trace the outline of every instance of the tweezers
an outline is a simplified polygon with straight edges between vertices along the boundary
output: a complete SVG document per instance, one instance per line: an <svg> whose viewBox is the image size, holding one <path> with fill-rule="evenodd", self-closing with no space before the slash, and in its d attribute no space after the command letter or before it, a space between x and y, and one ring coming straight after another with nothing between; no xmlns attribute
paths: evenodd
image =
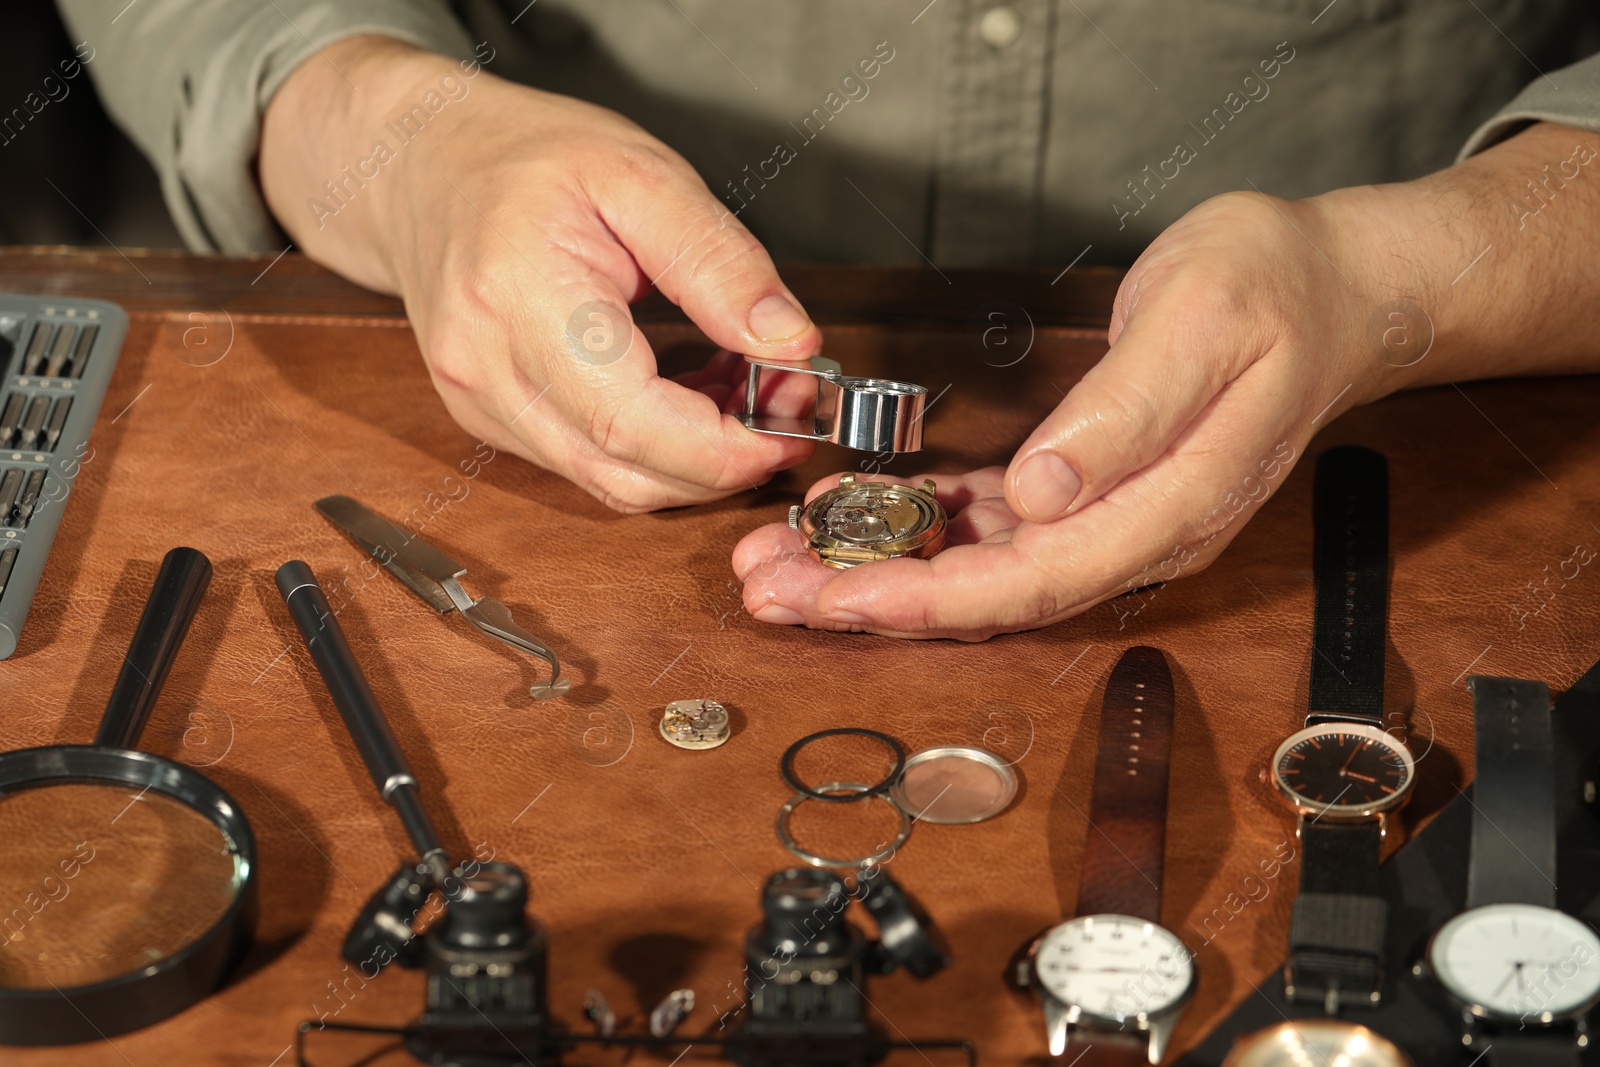
<svg viewBox="0 0 1600 1067"><path fill-rule="evenodd" d="M558 656L515 622L509 609L494 597L472 598L457 580L467 573L464 567L417 536L390 523L348 496L335 495L316 500L316 508L364 551L442 615L456 610L481 632L548 662L551 672L550 681L532 686L529 694L537 700L563 696L571 687L570 679L562 678Z"/></svg>

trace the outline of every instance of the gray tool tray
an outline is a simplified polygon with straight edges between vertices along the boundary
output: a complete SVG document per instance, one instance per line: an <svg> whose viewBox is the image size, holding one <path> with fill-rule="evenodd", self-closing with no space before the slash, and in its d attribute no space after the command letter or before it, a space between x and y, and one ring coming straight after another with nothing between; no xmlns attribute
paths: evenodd
<svg viewBox="0 0 1600 1067"><path fill-rule="evenodd" d="M87 442L127 332L127 315L109 302L0 294L0 660L9 657L15 650L74 481L85 458Z"/></svg>

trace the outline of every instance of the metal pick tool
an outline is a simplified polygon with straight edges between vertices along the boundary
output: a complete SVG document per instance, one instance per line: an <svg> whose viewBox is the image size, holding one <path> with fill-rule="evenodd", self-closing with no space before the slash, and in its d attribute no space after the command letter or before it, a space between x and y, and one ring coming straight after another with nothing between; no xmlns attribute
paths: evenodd
<svg viewBox="0 0 1600 1067"><path fill-rule="evenodd" d="M839 362L816 355L807 363L763 360L746 355L749 366L744 412L739 416L747 428L763 433L825 441L868 452L916 452L922 448L922 423L929 393L924 386L883 379L844 376ZM758 414L757 409L763 371L813 375L817 380L817 399L812 418L796 418Z"/></svg>
<svg viewBox="0 0 1600 1067"><path fill-rule="evenodd" d="M561 678L558 656L515 622L509 609L493 597L472 598L456 580L466 574L466 568L408 531L402 530L345 495L334 495L317 500L316 508L366 552L441 614L457 611L482 632L548 662L551 670L550 681L532 686L529 695L539 700L563 696L571 687L570 679Z"/></svg>
<svg viewBox="0 0 1600 1067"><path fill-rule="evenodd" d="M691 750L701 750L715 748L726 742L730 735L730 718L724 706L714 701L701 699L677 700L667 705L659 727L662 737L675 746Z"/></svg>

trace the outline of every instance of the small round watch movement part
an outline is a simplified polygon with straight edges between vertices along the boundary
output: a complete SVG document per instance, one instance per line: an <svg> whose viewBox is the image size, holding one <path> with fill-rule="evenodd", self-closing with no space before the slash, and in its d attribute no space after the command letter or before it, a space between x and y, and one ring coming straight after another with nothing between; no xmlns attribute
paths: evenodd
<svg viewBox="0 0 1600 1067"><path fill-rule="evenodd" d="M726 707L714 701L702 699L677 700L667 705L660 723L660 735L674 746L690 750L703 750L719 747L731 737L730 720Z"/></svg>
<svg viewBox="0 0 1600 1067"><path fill-rule="evenodd" d="M874 792L873 787L863 783L841 781L824 784L815 791L795 793L780 809L776 821L776 832L781 844L793 854L812 866L820 868L849 869L863 868L881 863L893 856L909 837L913 826L913 818L884 792ZM890 805L899 816L899 830L895 837L870 855L840 858L823 856L806 849L795 840L789 829L789 822L795 809L809 799L856 800L876 796Z"/></svg>
<svg viewBox="0 0 1600 1067"><path fill-rule="evenodd" d="M903 746L897 739L880 731L855 727L842 727L819 731L797 740L784 753L780 761L780 772L785 782L803 796L826 802L845 803L861 799L861 794L877 794L886 796L893 785L899 781L906 765L906 754ZM893 758L893 766L887 775L876 784L847 788L826 785L814 788L800 780L794 766L796 758L805 747L828 738L842 736L864 737L886 747Z"/></svg>
<svg viewBox="0 0 1600 1067"><path fill-rule="evenodd" d="M902 557L924 559L936 554L944 546L949 518L935 496L936 484L925 479L920 487L860 480L852 473L841 476L838 486L823 493L804 506L791 506L787 522L805 537L809 554L826 565L844 570L866 562Z"/></svg>

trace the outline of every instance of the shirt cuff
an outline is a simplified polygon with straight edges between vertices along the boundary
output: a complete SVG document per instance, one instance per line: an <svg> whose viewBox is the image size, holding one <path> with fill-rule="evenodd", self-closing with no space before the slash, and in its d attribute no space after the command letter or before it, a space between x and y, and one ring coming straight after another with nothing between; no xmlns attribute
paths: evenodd
<svg viewBox="0 0 1600 1067"><path fill-rule="evenodd" d="M281 250L289 241L272 217L257 181L256 166L262 117L275 92L302 62L326 62L320 51L341 39L366 34L386 36L461 60L474 52L465 30L441 0L366 0L359 4L329 0L287 0L245 5L229 0L224 4L155 5L133 31L147 58L143 86L122 83L120 68L105 63L96 72L102 93L116 112L115 96L125 91L126 124L156 165L166 203L183 238L192 249L233 254Z"/></svg>
<svg viewBox="0 0 1600 1067"><path fill-rule="evenodd" d="M1600 130L1600 55L1541 76L1526 87L1507 105L1474 132L1458 154L1458 162L1510 137L1535 122L1553 122L1595 131Z"/></svg>

